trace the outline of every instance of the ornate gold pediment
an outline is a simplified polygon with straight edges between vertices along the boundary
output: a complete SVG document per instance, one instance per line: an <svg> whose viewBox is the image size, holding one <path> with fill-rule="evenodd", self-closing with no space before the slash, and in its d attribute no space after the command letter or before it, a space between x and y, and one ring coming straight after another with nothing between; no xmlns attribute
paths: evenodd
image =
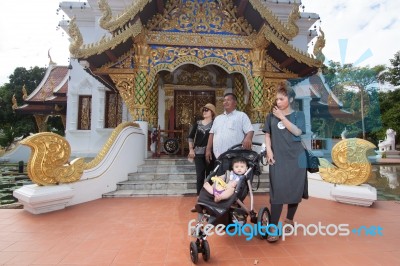
<svg viewBox="0 0 400 266"><path fill-rule="evenodd" d="M165 4L164 14L156 14L147 24L147 29L153 31L182 32L216 34L230 34L246 36L251 35L253 31L252 27L243 17L237 18L235 13L236 9L231 0L222 0L218 1L214 0L189 0L185 1L177 0L170 0Z"/></svg>

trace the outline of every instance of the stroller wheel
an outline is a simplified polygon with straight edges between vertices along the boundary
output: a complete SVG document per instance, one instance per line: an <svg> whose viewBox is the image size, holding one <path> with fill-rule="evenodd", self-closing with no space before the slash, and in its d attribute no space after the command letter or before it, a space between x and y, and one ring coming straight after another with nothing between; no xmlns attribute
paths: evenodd
<svg viewBox="0 0 400 266"><path fill-rule="evenodd" d="M198 248L196 242L193 242L193 240L190 244L190 253L191 261L195 264L197 264L198 260Z"/></svg>
<svg viewBox="0 0 400 266"><path fill-rule="evenodd" d="M207 240L204 240L202 243L202 254L204 261L206 261L207 262L210 258L210 248L209 244Z"/></svg>
<svg viewBox="0 0 400 266"><path fill-rule="evenodd" d="M257 218L257 226L268 226L270 219L270 213L268 208L266 207L264 207L259 210ZM262 240L267 238L267 230L263 228L262 228L258 230L261 234L259 236L260 240L261 238Z"/></svg>

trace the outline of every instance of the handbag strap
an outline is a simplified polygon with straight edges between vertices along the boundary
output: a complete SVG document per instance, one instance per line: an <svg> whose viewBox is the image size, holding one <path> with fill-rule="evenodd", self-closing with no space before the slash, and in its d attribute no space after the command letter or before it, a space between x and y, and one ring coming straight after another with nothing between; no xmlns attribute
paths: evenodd
<svg viewBox="0 0 400 266"><path fill-rule="evenodd" d="M308 151L309 150L303 140L301 136L300 137L300 138L302 145L304 148L304 149ZM294 111L295 121L294 120L296 127L297 125L296 126L297 119L297 111Z"/></svg>

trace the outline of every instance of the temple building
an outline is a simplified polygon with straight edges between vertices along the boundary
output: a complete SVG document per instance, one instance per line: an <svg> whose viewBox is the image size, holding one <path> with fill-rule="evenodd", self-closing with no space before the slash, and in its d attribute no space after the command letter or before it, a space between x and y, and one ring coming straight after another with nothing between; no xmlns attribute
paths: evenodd
<svg viewBox="0 0 400 266"><path fill-rule="evenodd" d="M60 118L65 129L66 119L67 100L68 86L69 70L67 66L60 66L53 62L50 57L49 65L44 76L44 77L37 87L28 95L24 84L22 89L24 104L20 106L16 103L13 108L15 112L22 114L28 114L34 116L38 132L44 132L48 131L48 122L49 117L55 117Z"/></svg>
<svg viewBox="0 0 400 266"><path fill-rule="evenodd" d="M200 107L209 102L216 105L217 113L223 113L222 98L225 93L232 92L238 96L238 108L248 114L257 130L272 106L277 85L287 80L297 80L295 90L299 92L296 101L298 109L306 112L307 132L311 136L311 120L310 109L312 100L319 97L307 77L317 75L324 59L322 51L325 42L324 35L318 24L319 16L315 13L304 12L304 8L299 1L241 0L140 0L128 1L106 0L90 0L86 2L61 2L60 7L70 18L59 23L70 36L71 69L68 74L68 87L66 115L66 137L75 156L93 156L97 154L116 126L125 121L138 121L147 134L156 128L167 130L181 130L185 139L188 130L198 117ZM340 108L338 100L332 104ZM301 88L307 80L308 86Z"/></svg>

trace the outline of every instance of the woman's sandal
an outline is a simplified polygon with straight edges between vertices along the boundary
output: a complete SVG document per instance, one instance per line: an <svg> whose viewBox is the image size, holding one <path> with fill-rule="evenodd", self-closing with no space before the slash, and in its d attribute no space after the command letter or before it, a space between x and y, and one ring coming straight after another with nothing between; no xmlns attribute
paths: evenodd
<svg viewBox="0 0 400 266"><path fill-rule="evenodd" d="M279 239L279 235L268 235L266 239L269 243L277 242ZM271 233L275 233L275 229L273 228L269 229L271 230Z"/></svg>
<svg viewBox="0 0 400 266"><path fill-rule="evenodd" d="M285 224L289 224L292 226L290 227L285 227L285 233L287 234L291 234L293 230L294 224L293 220L288 219L286 218L284 222Z"/></svg>

